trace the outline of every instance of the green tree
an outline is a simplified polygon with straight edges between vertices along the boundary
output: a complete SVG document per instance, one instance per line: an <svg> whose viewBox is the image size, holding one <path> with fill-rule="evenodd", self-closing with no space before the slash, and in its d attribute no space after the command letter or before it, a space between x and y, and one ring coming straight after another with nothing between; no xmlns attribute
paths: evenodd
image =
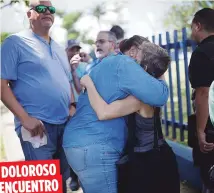
<svg viewBox="0 0 214 193"><path fill-rule="evenodd" d="M170 29L175 29L179 30L183 28L184 27L189 27L190 23L191 25L191 20L195 12L199 9L198 4L190 2L182 2L184 3L174 5L170 8L164 19L163 23L165 28Z"/></svg>
<svg viewBox="0 0 214 193"><path fill-rule="evenodd" d="M5 39L11 34L4 32L2 33L1 34L1 45Z"/></svg>
<svg viewBox="0 0 214 193"><path fill-rule="evenodd" d="M165 17L163 21L163 24L166 29L175 29L179 30L185 27L189 28L193 17L195 13L199 10L203 8L209 7L210 8L214 8L214 2L212 1L191 1L189 2L184 2L173 5L169 10Z"/></svg>
<svg viewBox="0 0 214 193"><path fill-rule="evenodd" d="M104 7L106 7L106 3L104 2L101 3L96 5L91 11L92 15L97 18L97 21L100 28L101 26L101 20L102 16L104 16L107 12L106 8Z"/></svg>
<svg viewBox="0 0 214 193"><path fill-rule="evenodd" d="M91 9L89 14L90 14L96 18L98 23L99 27L101 27L101 23L107 23L110 21L106 21L102 18L109 12L116 13L117 21L116 25L121 24L124 22L121 19L121 12L123 9L126 2L127 1L114 2L113 6L112 3L107 1L104 2L101 2Z"/></svg>
<svg viewBox="0 0 214 193"><path fill-rule="evenodd" d="M214 10L214 2L212 1L197 1L197 3L198 3L200 8L207 8L205 7L213 8Z"/></svg>
<svg viewBox="0 0 214 193"><path fill-rule="evenodd" d="M82 33L81 32L80 38L82 43L89 44L87 45L91 45L95 42L93 40L88 38L87 35L87 31Z"/></svg>
<svg viewBox="0 0 214 193"><path fill-rule="evenodd" d="M82 15L82 12L71 12L73 13L65 14L63 16L63 26L66 30L67 28L68 34L68 38L71 39L75 39L79 37L80 33L80 32L75 29L75 24L78 22Z"/></svg>
<svg viewBox="0 0 214 193"><path fill-rule="evenodd" d="M0 3L4 4L0 7L0 9L2 9L6 7L11 6L16 3L24 2L26 6L29 6L29 1L27 0L12 0L8 2L8 0L6 4L5 4L4 0L1 0Z"/></svg>

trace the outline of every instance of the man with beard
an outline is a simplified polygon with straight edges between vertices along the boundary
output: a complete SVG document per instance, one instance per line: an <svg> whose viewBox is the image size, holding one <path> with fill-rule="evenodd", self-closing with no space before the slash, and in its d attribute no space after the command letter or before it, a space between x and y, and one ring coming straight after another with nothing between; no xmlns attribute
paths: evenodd
<svg viewBox="0 0 214 193"><path fill-rule="evenodd" d="M86 73L89 74L93 67L94 67L105 57L112 54L115 54L115 50L117 41L116 37L114 33L110 31L100 31L97 36L96 43L95 41L96 47L95 53L97 58L97 59L86 67Z"/></svg>
<svg viewBox="0 0 214 193"><path fill-rule="evenodd" d="M97 39L95 43L96 44L96 48L95 52L96 56L97 59L91 63L86 66L84 75L85 74L89 74L93 68L94 67L101 62L102 59L107 56L112 54L116 54L115 51L117 41L116 37L114 33L110 31L100 31L97 36ZM78 55L74 55L70 62L71 64L72 73L75 87L75 88L78 93L78 94L82 91L82 87L80 84L80 80L75 73L73 73L75 70L75 66L79 64L83 58Z"/></svg>

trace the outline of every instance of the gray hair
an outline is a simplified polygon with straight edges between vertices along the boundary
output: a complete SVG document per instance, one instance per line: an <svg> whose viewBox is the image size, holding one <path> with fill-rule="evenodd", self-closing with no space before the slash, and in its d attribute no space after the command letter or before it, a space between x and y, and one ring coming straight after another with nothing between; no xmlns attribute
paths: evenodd
<svg viewBox="0 0 214 193"><path fill-rule="evenodd" d="M117 39L115 33L114 33L110 31L101 31L98 33L106 33L108 36L108 40L112 42L116 45L117 41Z"/></svg>
<svg viewBox="0 0 214 193"><path fill-rule="evenodd" d="M167 51L161 47L153 43L149 42L143 42L143 46L142 50L143 56L141 61L141 65L148 73L156 78L160 77L162 75L166 72L171 61Z"/></svg>

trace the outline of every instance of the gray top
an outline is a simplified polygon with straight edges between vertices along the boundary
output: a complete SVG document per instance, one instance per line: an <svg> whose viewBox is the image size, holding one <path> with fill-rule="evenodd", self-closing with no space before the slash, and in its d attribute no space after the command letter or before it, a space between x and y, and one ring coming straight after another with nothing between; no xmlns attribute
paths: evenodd
<svg viewBox="0 0 214 193"><path fill-rule="evenodd" d="M136 145L134 149L135 152L145 152L153 149L154 143L154 118L145 118L141 116L137 113L135 113L136 127L135 129L136 133L136 138L137 140ZM158 144L161 145L165 143L165 141L163 138L159 138L158 140Z"/></svg>

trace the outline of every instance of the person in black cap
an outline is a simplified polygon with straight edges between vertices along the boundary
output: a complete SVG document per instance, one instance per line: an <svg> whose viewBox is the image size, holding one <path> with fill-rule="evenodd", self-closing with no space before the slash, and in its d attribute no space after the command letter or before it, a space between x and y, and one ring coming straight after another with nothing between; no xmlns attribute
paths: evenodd
<svg viewBox="0 0 214 193"><path fill-rule="evenodd" d="M80 51L82 48L77 40L73 39L69 40L68 41L68 42L66 50L69 62L70 62L71 71L73 82L73 87L75 100L76 102L78 101L78 97L80 93L82 90L80 83L80 79L84 74L86 66L89 62L90 62L91 58L88 54L84 52L80 52Z"/></svg>
<svg viewBox="0 0 214 193"><path fill-rule="evenodd" d="M68 40L66 51L68 56L69 62L73 56L77 54L81 54L80 53L81 46L80 46L78 41L74 39L69 39L71 40Z"/></svg>
<svg viewBox="0 0 214 193"><path fill-rule="evenodd" d="M75 55L80 54L80 52L81 46L80 46L78 41L74 39L69 39L71 40L68 40L66 51L68 57L69 63L72 57L73 58ZM76 191L78 190L80 186L79 185L78 178L77 176L72 169L71 167L70 170L70 175L71 179L72 179L70 184L70 188L72 191ZM72 75L73 77L73 72Z"/></svg>

